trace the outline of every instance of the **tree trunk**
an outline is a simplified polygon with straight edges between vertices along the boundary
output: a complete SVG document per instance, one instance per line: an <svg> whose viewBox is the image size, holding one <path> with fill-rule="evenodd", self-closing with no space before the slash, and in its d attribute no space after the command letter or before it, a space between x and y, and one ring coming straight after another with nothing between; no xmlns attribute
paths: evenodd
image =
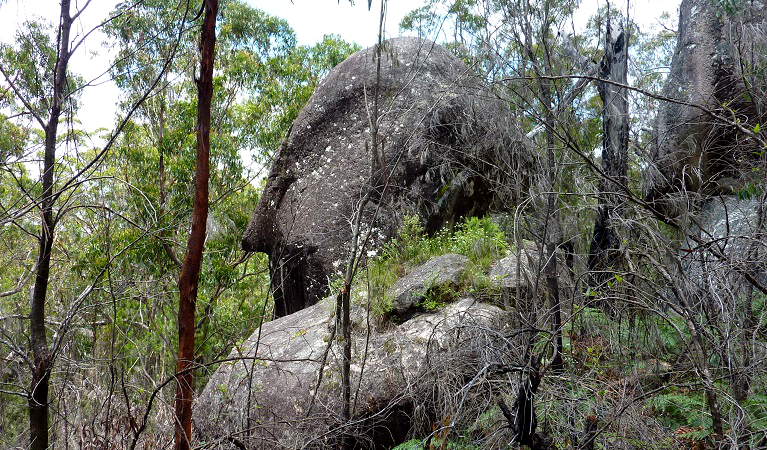
<svg viewBox="0 0 767 450"><path fill-rule="evenodd" d="M558 206L558 196L555 190L555 182L556 176L555 171L554 134L553 130L554 120L551 108L547 108L546 115L547 128L546 132L547 176L547 182L549 189L547 196L546 216L544 230L544 244L543 248L546 259L544 270L548 292L547 296L549 301L550 323L552 331L554 353L550 364L552 370L556 375L564 372L563 357L563 348L561 314L561 307L559 289L557 250L562 240L562 231L560 213ZM551 99L551 88L549 82L544 82L542 87L544 91L544 99Z"/></svg>
<svg viewBox="0 0 767 450"><path fill-rule="evenodd" d="M200 77L197 82L198 94L197 157L195 177L195 195L191 230L179 282L180 297L178 318L179 340L177 371L177 391L175 404L176 416L175 443L176 448L186 450L191 447L191 422L194 385L194 374L190 367L194 361L195 311L198 283L206 234L206 227L208 208L210 118L213 89L213 71L215 40L215 29L218 6L218 0L204 0L204 15L200 47L201 59Z"/></svg>
<svg viewBox="0 0 767 450"><path fill-rule="evenodd" d="M28 400L30 424L30 449L35 450L48 449L48 396L50 375L53 363L53 357L48 348L45 325L45 305L49 280L51 252L54 237L55 223L53 212L54 197L53 193L55 157L58 124L60 119L65 90L67 83L66 74L70 53L69 46L70 32L72 20L70 16L70 0L61 0L61 6L57 61L54 72L54 79L49 120L45 128L44 163L42 175L41 224L35 281L30 302L30 336L34 366Z"/></svg>
<svg viewBox="0 0 767 450"><path fill-rule="evenodd" d="M620 250L621 242L616 230L618 222L623 214L622 199L616 195L620 185L626 186L628 175L628 152L629 126L627 90L611 83L627 84L627 64L625 35L623 31L613 40L609 20L607 26L605 54L601 66L601 77L609 82L599 82L598 87L603 103L603 132L602 171L611 179L601 178L598 198L598 210L589 255L588 267L591 273L592 286L598 287L613 277L613 273L620 265Z"/></svg>
<svg viewBox="0 0 767 450"><path fill-rule="evenodd" d="M549 305L549 318L552 331L552 341L553 353L550 365L554 373L562 373L564 369L562 356L563 348L561 318L561 306L559 294L559 286L557 262L557 250L562 242L562 229L560 213L558 206L558 195L556 191L556 159L555 150L556 136L555 132L556 120L554 105L554 96L552 83L548 77L552 72L550 59L545 58L540 62L533 48L531 22L525 21L526 30L524 46L526 55L532 64L533 69L536 75L539 91L539 99L544 105L545 145L546 161L544 171L546 195L546 205L542 214L543 232L542 236L541 255L545 255L546 262L543 268L547 286ZM545 35L551 24L547 18L539 31L541 35ZM524 5L524 16L528 17L532 8L528 0ZM546 3L545 17L550 18L548 9L550 5Z"/></svg>

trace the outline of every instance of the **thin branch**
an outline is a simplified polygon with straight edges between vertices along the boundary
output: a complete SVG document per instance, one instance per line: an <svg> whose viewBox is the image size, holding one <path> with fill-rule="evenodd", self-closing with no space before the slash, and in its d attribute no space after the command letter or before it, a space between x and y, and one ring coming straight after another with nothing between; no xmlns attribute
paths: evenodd
<svg viewBox="0 0 767 450"><path fill-rule="evenodd" d="M31 103L19 90L14 82L8 74L5 68L0 61L0 73L2 73L4 77L13 90L15 94L22 102L30 115L37 121L41 128L46 129L46 123L44 119L36 113Z"/></svg>
<svg viewBox="0 0 767 450"><path fill-rule="evenodd" d="M37 268L37 262L36 260L32 267L25 276L20 279L17 284L13 289L4 292L0 292L0 298L7 297L15 294L21 291L35 272ZM0 321L4 318L0 317Z"/></svg>

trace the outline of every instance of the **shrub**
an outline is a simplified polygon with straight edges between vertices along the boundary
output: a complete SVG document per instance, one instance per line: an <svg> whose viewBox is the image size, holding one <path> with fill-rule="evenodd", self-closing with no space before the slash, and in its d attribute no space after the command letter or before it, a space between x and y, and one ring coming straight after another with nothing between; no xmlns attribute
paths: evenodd
<svg viewBox="0 0 767 450"><path fill-rule="evenodd" d="M393 284L413 267L421 264L436 256L448 253L458 253L466 256L472 261L459 287L459 293L471 293L475 295L482 295L493 290L494 286L489 281L485 273L492 263L505 255L509 247L505 235L490 218L469 217L458 225L453 232L447 229L442 229L433 236L427 236L419 218L415 216L407 216L399 231L397 238L383 248L380 255L369 262L363 276L354 288L357 293L353 298L364 298L367 291L371 305L371 312L377 317L383 316L391 310L391 299L386 299L386 293ZM457 297L456 292L431 292L421 305L425 309L435 309L443 305L447 300Z"/></svg>

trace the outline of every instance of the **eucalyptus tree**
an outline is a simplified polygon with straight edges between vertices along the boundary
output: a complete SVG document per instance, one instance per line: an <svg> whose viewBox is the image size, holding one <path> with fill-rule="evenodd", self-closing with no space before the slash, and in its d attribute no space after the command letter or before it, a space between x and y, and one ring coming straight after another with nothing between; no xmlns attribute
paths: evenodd
<svg viewBox="0 0 767 450"><path fill-rule="evenodd" d="M34 444L89 442L101 445L126 444L150 427L162 424L164 411L143 419L135 414L163 378L175 372L172 332L176 324L172 296L181 258L179 242L187 238L194 161L196 37L196 6L186 1L122 2L101 25L118 50L111 73L122 93L120 116L100 147L92 148L93 138L77 129L77 94L88 84L70 72L68 57L83 44L81 38L67 38L63 31L77 20L82 11L70 12L65 1L58 27L33 22L20 27L16 44L2 46L2 117L0 121L0 223L2 227L0 286L0 347L3 353L0 368L3 417L0 445L17 445L26 430L16 422L22 403L4 398L26 399ZM228 13L220 19L214 84L219 94L212 99L211 136L211 215L199 289L202 316L197 322L196 363L206 364L221 357L261 319L268 284L263 257L246 258L236 250L258 193L253 181L257 174L246 174L242 153L250 151L263 165L325 72L357 48L331 35L315 46L296 46L294 33L285 22L235 1L221 3ZM30 307L22 300L31 282L36 288ZM44 157L39 171L34 168L39 150ZM47 418L52 405L55 416L53 426Z"/></svg>
<svg viewBox="0 0 767 450"><path fill-rule="evenodd" d="M89 2L73 12L70 0L62 0L57 27L51 27L35 23L28 23L17 32L16 46L4 46L0 70L19 118L30 117L30 128L38 130L41 152L40 181L27 190L20 181L17 186L26 198L12 211L4 211L6 219L12 223L25 215L33 212L40 217L39 230L32 232L25 229L37 242L37 257L34 266L34 279L28 312L28 326L21 327L28 331L28 344L15 340L3 330L4 343L26 364L31 374L28 390L24 394L28 399L30 447L34 449L49 448L49 415L51 378L54 365L69 337L73 320L82 312L80 307L93 290L96 280L89 284L77 295L69 299L49 298L51 276L56 267L54 244L58 227L72 208L71 200L115 141L126 121L118 122L100 150L88 154L82 151L82 143L72 129L77 106L77 98L84 81L70 73L70 58L90 34L72 35L73 25L87 7ZM48 308L53 301L68 305L58 320L52 322ZM146 91L133 104L138 104L146 98ZM65 132L60 131L62 122L68 126ZM55 324L51 333L48 328L50 323ZM29 345L29 353L23 348ZM97 279L105 274L102 270Z"/></svg>
<svg viewBox="0 0 767 450"><path fill-rule="evenodd" d="M200 47L200 66L199 77L196 81L198 93L196 135L196 156L194 202L191 220L191 229L178 283L179 289L178 327L177 388L175 404L175 448L185 450L191 449L192 433L191 427L195 380L193 368L195 356L195 320L198 288L206 234L209 203L211 105L214 92L213 74L216 39L216 25L219 5L217 0L208 0L203 3L204 14L201 28Z"/></svg>
<svg viewBox="0 0 767 450"><path fill-rule="evenodd" d="M46 300L51 267L51 255L57 218L54 214L54 204L57 196L54 190L54 179L56 168L56 152L60 120L66 117L65 109L73 103L76 85L68 76L68 64L73 47L70 35L73 20L80 13L71 14L69 0L61 1L60 22L56 41L39 25L31 25L29 35L19 34L17 41L19 49L4 48L4 60L0 69L6 82L26 114L30 115L43 132L43 162L41 174L41 194L29 199L40 212L41 222L37 235L38 245L35 275L29 310L29 328L32 359L28 358L26 353L12 347L27 363L32 374L28 395L30 442L32 449L44 449L48 447L49 403L49 383L58 343L54 343L54 348L49 347L46 326Z"/></svg>
<svg viewBox="0 0 767 450"><path fill-rule="evenodd" d="M162 74L149 99L139 107L98 173L102 176L101 190L92 195L131 220L112 222L98 235L111 242L133 242L132 246L111 262L112 283L104 290L100 307L103 314L114 317L114 327L119 329L114 348L102 348L101 356L123 381L120 414L138 425L129 440L135 445L142 434L146 440L164 434L153 429L161 424L169 426L170 392L159 392L176 373L175 334L178 291L176 287L182 260L188 256L182 243L188 239L194 198L195 138L199 105L196 92L200 17L187 20L173 60L164 73L159 63L173 46L167 26L186 2L155 0L117 9L120 14L105 30L118 45L112 73L122 93L123 109L147 86L147 81ZM218 19L210 119L210 198L205 249L200 268L197 295L199 316L193 325L196 334L192 367L180 370L183 375L223 357L263 319L268 281L263 255L246 255L238 251L240 237L259 194L255 183L258 173L249 172L245 159L251 154L257 167L264 164L323 75L357 48L331 35L313 47L297 46L294 33L284 20L272 17L239 1L223 1ZM210 371L197 370L202 386ZM90 246L103 248L105 243L99 239ZM158 396L167 402L153 402Z"/></svg>
<svg viewBox="0 0 767 450"><path fill-rule="evenodd" d="M211 192L210 227L201 277L200 298L203 315L199 323L200 341L198 362L214 359L229 351L236 340L249 332L229 320L237 317L258 315L263 296L246 294L263 291L262 256L238 254L239 238L257 199L257 187L253 186L294 119L323 75L358 48L331 35L314 46L297 46L294 32L284 20L271 16L240 1L223 1L220 6L223 13L219 18L213 83L216 91L211 107ZM134 274L131 278L152 280L144 286L136 286L135 295L158 299L154 302L163 315L170 315L180 263L184 256L180 243L186 240L192 207L195 121L197 102L195 90L196 37L189 22L179 55L150 98L137 112L117 146L108 165L114 171L114 167L130 189L123 190L115 201L153 231L127 255L131 261L141 259L141 264L125 265L123 269ZM166 51L164 20L159 20L175 3L170 0L154 0L127 11L106 30L119 44L113 72L126 102L133 97L158 70L156 63ZM125 232L131 235L141 234L141 230L128 226ZM160 346L158 351L166 362L170 355Z"/></svg>

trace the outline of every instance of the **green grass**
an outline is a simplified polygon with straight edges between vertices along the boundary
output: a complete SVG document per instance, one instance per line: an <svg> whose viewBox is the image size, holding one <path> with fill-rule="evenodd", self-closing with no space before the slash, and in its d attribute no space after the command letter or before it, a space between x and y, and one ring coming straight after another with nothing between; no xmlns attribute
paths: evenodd
<svg viewBox="0 0 767 450"><path fill-rule="evenodd" d="M353 298L370 298L372 314L377 317L383 317L391 311L393 301L385 295L396 281L412 269L434 257L449 253L456 253L469 257L470 263L456 290L436 289L427 291L419 306L427 310L434 310L462 295L486 296L492 294L496 288L485 274L491 264L506 255L509 245L505 235L490 218L468 217L451 232L445 228L431 237L426 234L419 218L415 216L407 216L398 234L397 238L383 248L380 255L369 262L354 288Z"/></svg>

